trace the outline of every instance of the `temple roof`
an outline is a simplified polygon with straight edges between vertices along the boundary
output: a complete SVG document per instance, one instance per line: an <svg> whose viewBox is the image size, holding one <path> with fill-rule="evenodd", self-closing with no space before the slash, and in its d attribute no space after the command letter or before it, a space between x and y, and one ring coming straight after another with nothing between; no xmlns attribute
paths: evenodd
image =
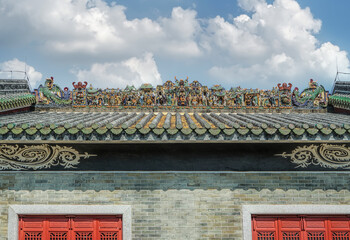
<svg viewBox="0 0 350 240"><path fill-rule="evenodd" d="M30 91L30 87L28 81L25 79L0 79L0 95L14 94L25 93L29 93Z"/></svg>
<svg viewBox="0 0 350 240"><path fill-rule="evenodd" d="M0 116L0 140L27 140L31 141L44 140L66 140L70 141L83 140L93 141L110 140L120 141L143 140L153 141L158 140L191 140L195 141L220 140L226 141L249 140L261 140L265 141L274 140L350 140L350 115L323 113L227 113L169 112L65 112L35 111L33 112Z"/></svg>
<svg viewBox="0 0 350 240"><path fill-rule="evenodd" d="M20 93L16 94L10 94L2 96L0 94L0 112L4 112L6 111L13 110L21 108L28 107L36 103L36 99L35 96L29 93L26 94Z"/></svg>
<svg viewBox="0 0 350 240"><path fill-rule="evenodd" d="M337 94L330 96L329 99L330 104L336 107L344 109L350 109L350 94Z"/></svg>
<svg viewBox="0 0 350 240"><path fill-rule="evenodd" d="M348 81L336 81L334 84L334 88L332 94L343 94L350 95L350 82Z"/></svg>
<svg viewBox="0 0 350 240"><path fill-rule="evenodd" d="M73 84L74 89L62 88L54 83L54 77L46 79L45 85L41 85L31 93L27 80L0 80L0 113L8 115L0 116L0 140L31 141L47 140L54 141L60 140L67 141L135 141L139 140L156 141L214 141L221 140L225 141L258 140L266 141L277 140L305 141L318 140L350 140L350 115L327 113L328 98L333 105L350 105L348 95L337 93L329 98L329 94L322 85L311 79L309 83L309 87L300 92L297 86L292 92L292 84L282 83L274 87L270 90L233 88L226 90L221 85L215 85L210 89L197 81L189 84L188 79L184 80L168 81L162 85L157 86L157 91L149 84L144 84L138 90L133 86L127 86L125 90L117 89L101 89L92 87L87 88L88 82ZM18 108L28 108L35 105L36 110L25 113L16 113ZM345 83L338 83L334 89L345 91L349 84Z"/></svg>
<svg viewBox="0 0 350 240"><path fill-rule="evenodd" d="M21 109L29 107L36 103L36 97L30 91L30 87L28 81L25 79L0 79L0 113L17 110L17 109Z"/></svg>
<svg viewBox="0 0 350 240"><path fill-rule="evenodd" d="M345 110L350 111L350 82L348 81L336 81L334 84L334 86L332 96L329 97L329 102L333 107L337 109L341 109Z"/></svg>

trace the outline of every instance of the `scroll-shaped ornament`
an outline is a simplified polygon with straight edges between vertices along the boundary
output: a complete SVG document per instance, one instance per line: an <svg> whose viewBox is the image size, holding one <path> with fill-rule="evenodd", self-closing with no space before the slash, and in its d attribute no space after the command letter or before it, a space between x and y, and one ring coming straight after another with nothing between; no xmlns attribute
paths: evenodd
<svg viewBox="0 0 350 240"><path fill-rule="evenodd" d="M46 168L53 166L61 165L65 168L75 168L75 166L79 164L81 158L85 159L95 155L90 154L86 153L81 154L75 149L71 147L57 145L53 146L47 144L37 145L25 145L22 147L15 145L2 144L0 147L0 169L2 170L6 169L17 170L34 170Z"/></svg>
<svg viewBox="0 0 350 240"><path fill-rule="evenodd" d="M300 167L305 168L311 164L315 165L319 165L326 168L330 168L339 169L337 168L350 169L350 148L343 145L321 144L319 145L312 145L300 146L293 150L292 153L288 154L285 152L281 154L276 154L277 156L281 156L285 158L290 158L292 163L298 164L296 167Z"/></svg>

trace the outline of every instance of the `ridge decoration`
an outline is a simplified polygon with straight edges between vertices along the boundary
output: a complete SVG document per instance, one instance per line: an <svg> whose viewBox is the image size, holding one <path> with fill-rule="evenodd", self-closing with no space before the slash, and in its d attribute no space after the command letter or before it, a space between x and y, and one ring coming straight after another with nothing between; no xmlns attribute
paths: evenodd
<svg viewBox="0 0 350 240"><path fill-rule="evenodd" d="M81 158L85 159L97 155L89 154L86 152L82 154L75 149L71 147L63 146L52 146L47 144L37 145L25 145L22 147L15 145L2 144L0 147L0 170L8 169L13 170L35 170L39 169L48 168L55 166L61 165L65 168L75 168L75 166L79 164Z"/></svg>
<svg viewBox="0 0 350 240"><path fill-rule="evenodd" d="M336 169L341 168L346 169L350 169L350 148L343 145L323 144L319 145L315 145L310 145L300 146L295 149L288 155L285 151L281 154L276 154L276 156L281 156L284 158L290 158L292 163L297 164L296 168L300 167L305 168L312 164L313 165L318 165L325 168L331 168Z"/></svg>
<svg viewBox="0 0 350 240"><path fill-rule="evenodd" d="M310 87L300 92L297 87L292 91L292 83L281 83L269 90L235 87L227 89L218 84L210 87L203 85L197 80L190 82L188 77L185 79L179 79L175 76L175 81L167 81L161 85L154 86L149 83L143 83L140 87L131 86L127 86L123 89L107 88L106 89L96 88L86 82L72 82L74 88L70 91L68 87L62 89L58 85L54 84L54 77L46 79L45 85L41 85L34 91L38 105L42 107L49 106L62 106L76 108L151 108L160 109L191 108L208 109L259 108L263 109L284 108L288 109L293 108L325 108L328 104L328 92L314 80L310 79L309 86Z"/></svg>

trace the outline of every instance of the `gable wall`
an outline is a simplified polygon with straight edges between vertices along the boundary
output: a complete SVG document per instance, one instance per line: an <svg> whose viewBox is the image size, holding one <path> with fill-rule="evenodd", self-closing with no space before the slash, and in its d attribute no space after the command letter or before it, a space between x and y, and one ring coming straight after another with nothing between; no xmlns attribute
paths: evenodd
<svg viewBox="0 0 350 240"><path fill-rule="evenodd" d="M239 172L216 172L212 173L204 172L123 172L1 172L0 177L0 239L7 239L8 217L8 209L10 204L27 204L46 205L50 204L117 205L130 205L132 209L132 233L133 239L242 239L242 205L271 204L320 204L345 205L350 204L349 182L350 178L348 172Z"/></svg>

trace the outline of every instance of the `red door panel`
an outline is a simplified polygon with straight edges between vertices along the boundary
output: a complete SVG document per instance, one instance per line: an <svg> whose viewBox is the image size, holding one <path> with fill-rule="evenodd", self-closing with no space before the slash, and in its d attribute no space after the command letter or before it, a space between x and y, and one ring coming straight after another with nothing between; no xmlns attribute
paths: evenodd
<svg viewBox="0 0 350 240"><path fill-rule="evenodd" d="M332 240L349 240L350 234L349 236L350 228L350 222L348 218L330 218L329 221L329 225L330 231L329 229L329 234Z"/></svg>
<svg viewBox="0 0 350 240"><path fill-rule="evenodd" d="M72 219L72 233L73 235L71 239L74 240L92 240L96 239L96 233L94 232L95 228L95 219L87 216L77 216Z"/></svg>
<svg viewBox="0 0 350 240"><path fill-rule="evenodd" d="M324 240L328 239L328 238L326 230L326 218L316 217L306 217L304 222L305 228L305 239L310 240Z"/></svg>
<svg viewBox="0 0 350 240"><path fill-rule="evenodd" d="M19 225L20 228L25 229L25 231L20 231L19 236L20 239L27 240L42 240L43 238L44 223L43 219L35 218L26 218L25 220L21 219Z"/></svg>
<svg viewBox="0 0 350 240"><path fill-rule="evenodd" d="M305 220L305 229L312 230L325 230L326 226L326 218L318 217L306 217Z"/></svg>
<svg viewBox="0 0 350 240"><path fill-rule="evenodd" d="M280 227L281 229L290 230L295 230L300 231L301 229L301 218L299 217L283 217L285 218L280 218Z"/></svg>
<svg viewBox="0 0 350 240"><path fill-rule="evenodd" d="M50 240L67 240L69 237L69 229L70 223L69 218L62 216L58 216L54 217L49 217L45 219L46 221L46 227L48 231L48 235Z"/></svg>
<svg viewBox="0 0 350 240"><path fill-rule="evenodd" d="M329 222L330 224L329 226L331 230L343 230L347 231L350 230L350 227L349 222L350 224L349 218L341 217L339 218L329 218Z"/></svg>
<svg viewBox="0 0 350 240"><path fill-rule="evenodd" d="M279 218L278 224L279 228L279 239L286 240L300 240L302 236L301 237L301 232L302 222L300 217L287 217L283 218Z"/></svg>
<svg viewBox="0 0 350 240"><path fill-rule="evenodd" d="M99 219L98 223L97 221L98 227L99 239L104 240L122 240L122 221L121 217L111 217L109 218L105 218Z"/></svg>
<svg viewBox="0 0 350 240"><path fill-rule="evenodd" d="M254 228L253 236L253 240L275 240L276 238L277 222L277 218L269 217L257 217L253 219L253 230Z"/></svg>

